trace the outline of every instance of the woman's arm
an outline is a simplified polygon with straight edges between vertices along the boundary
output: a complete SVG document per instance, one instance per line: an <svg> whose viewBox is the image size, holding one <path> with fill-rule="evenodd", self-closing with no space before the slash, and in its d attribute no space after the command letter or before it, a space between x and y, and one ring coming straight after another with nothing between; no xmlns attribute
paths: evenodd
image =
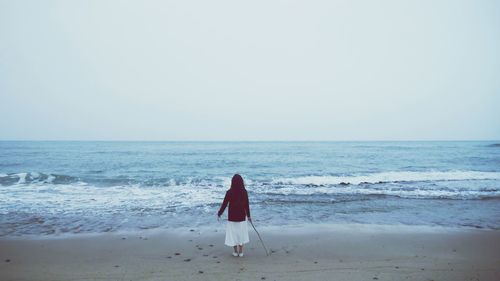
<svg viewBox="0 0 500 281"><path fill-rule="evenodd" d="M229 201L229 198L228 193L227 191L222 204L219 211L218 212L218 217L220 217L223 213L225 209L226 208Z"/></svg>
<svg viewBox="0 0 500 281"><path fill-rule="evenodd" d="M248 194L249 193L245 192L245 202L244 206L247 218L251 221L251 218L249 204Z"/></svg>

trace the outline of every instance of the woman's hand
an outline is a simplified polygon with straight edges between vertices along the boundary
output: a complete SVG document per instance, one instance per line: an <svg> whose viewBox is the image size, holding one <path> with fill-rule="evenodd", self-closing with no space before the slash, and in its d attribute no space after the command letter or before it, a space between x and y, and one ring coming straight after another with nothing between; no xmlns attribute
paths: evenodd
<svg viewBox="0 0 500 281"><path fill-rule="evenodd" d="M247 220L251 222L252 222L252 221L251 217L247 217Z"/></svg>

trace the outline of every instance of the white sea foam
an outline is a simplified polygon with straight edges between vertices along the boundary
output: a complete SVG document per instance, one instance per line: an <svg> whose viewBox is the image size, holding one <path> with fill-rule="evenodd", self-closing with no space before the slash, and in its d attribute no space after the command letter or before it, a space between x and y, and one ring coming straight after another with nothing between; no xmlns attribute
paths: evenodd
<svg viewBox="0 0 500 281"><path fill-rule="evenodd" d="M15 175L19 177L19 179L17 183L18 184L22 184L26 183L26 178L28 174L29 173L19 173Z"/></svg>
<svg viewBox="0 0 500 281"><path fill-rule="evenodd" d="M446 181L469 180L500 180L500 172L461 171L447 171L443 172L439 171L427 171L423 172L405 171L388 171L390 172L385 172L362 175L340 176L310 176L286 178L277 178L272 180L272 184L285 185L289 184L296 185L314 185L318 186L325 185L349 184L358 185L362 183L396 182L408 182L431 181Z"/></svg>
<svg viewBox="0 0 500 281"><path fill-rule="evenodd" d="M56 177L54 175L50 174L49 174L46 180L46 183L52 183L53 181Z"/></svg>
<svg viewBox="0 0 500 281"><path fill-rule="evenodd" d="M136 185L101 187L90 185L58 184L41 184L27 185L21 189L15 185L3 187L0 191L0 201L4 202L0 208L0 212L7 212L18 207L24 208L29 206L32 211L39 209L45 212L78 212L82 210L89 212L111 212L135 209L139 212L144 209L155 209L160 211L167 208L187 208L207 205L221 202L227 187L185 185L176 186L147 187Z"/></svg>

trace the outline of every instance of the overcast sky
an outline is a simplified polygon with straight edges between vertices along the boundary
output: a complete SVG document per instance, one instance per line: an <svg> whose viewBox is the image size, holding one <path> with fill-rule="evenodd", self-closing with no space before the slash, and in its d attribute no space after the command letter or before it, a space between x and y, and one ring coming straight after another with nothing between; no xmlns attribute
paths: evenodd
<svg viewBox="0 0 500 281"><path fill-rule="evenodd" d="M93 140L387 140L500 139L500 1L420 1L314 1L30 1L0 0L0 139Z"/></svg>

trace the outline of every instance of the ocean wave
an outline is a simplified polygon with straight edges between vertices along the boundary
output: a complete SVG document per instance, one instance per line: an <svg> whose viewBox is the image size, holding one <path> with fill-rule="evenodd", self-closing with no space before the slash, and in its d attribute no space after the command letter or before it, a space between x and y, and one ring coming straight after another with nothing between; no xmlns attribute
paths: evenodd
<svg viewBox="0 0 500 281"><path fill-rule="evenodd" d="M71 176L58 174L50 174L35 172L22 172L20 173L0 174L0 185L4 186L13 185L41 184L63 184L82 183L78 177Z"/></svg>
<svg viewBox="0 0 500 281"><path fill-rule="evenodd" d="M500 198L500 190L496 188L450 188L418 186L411 186L407 187L399 186L384 186L383 188L378 186L362 186L351 185L347 186L309 186L306 188L302 188L295 186L289 186L270 190L268 189L257 189L256 193L264 194L271 197L280 196L309 196L322 195L329 196L333 198L337 196L373 196L377 197L384 196L390 196L411 199L458 199L465 200L488 199Z"/></svg>
<svg viewBox="0 0 500 281"><path fill-rule="evenodd" d="M391 171L387 172L383 172L361 175L333 176L308 176L284 178L276 178L272 180L272 184L281 185L309 185L313 186L336 185L352 185L369 184L399 182L416 182L439 181L453 181L476 180L500 180L500 172L465 171L426 171L422 172L412 171Z"/></svg>
<svg viewBox="0 0 500 281"><path fill-rule="evenodd" d="M94 175L85 175L84 177L54 173L30 172L4 173L0 173L0 186L23 185L23 186L32 185L86 185L103 187L130 186L156 187L177 186L222 186L229 187L231 183L231 177L225 177L221 176L215 177L172 176L168 177L148 177L131 174L127 174L111 176L101 175L106 172L102 170L94 170L90 172ZM255 183L250 178L245 178L245 184L250 185Z"/></svg>
<svg viewBox="0 0 500 281"><path fill-rule="evenodd" d="M7 218L0 227L0 237L17 234L34 234L41 233L50 235L55 233L106 232L129 227L142 229L185 222L188 215L190 221L200 221L205 222L208 217L214 218L228 187L227 185L198 185L194 184L155 186L130 185L106 186L67 184L20 184L0 187L0 216ZM450 204L462 204L453 202L457 200L467 200L467 203L483 204L474 200L500 200L500 187L495 179L465 183L461 181L455 182L443 182L439 184L401 183L354 185L330 185L318 186L288 185L282 186L269 184L265 185L257 181L252 181L247 187L253 214L258 214L262 209L281 210L281 216L297 213L304 218L310 217L309 210L330 208L337 213L353 214L360 211L352 210L350 206L363 206L361 212L369 214L381 211L369 206L377 204L383 206L383 211L387 211L385 202L411 202L405 204L412 206L423 205L403 199L439 199L452 200ZM428 204L433 200L419 201ZM434 203L445 206L449 204Z"/></svg>

